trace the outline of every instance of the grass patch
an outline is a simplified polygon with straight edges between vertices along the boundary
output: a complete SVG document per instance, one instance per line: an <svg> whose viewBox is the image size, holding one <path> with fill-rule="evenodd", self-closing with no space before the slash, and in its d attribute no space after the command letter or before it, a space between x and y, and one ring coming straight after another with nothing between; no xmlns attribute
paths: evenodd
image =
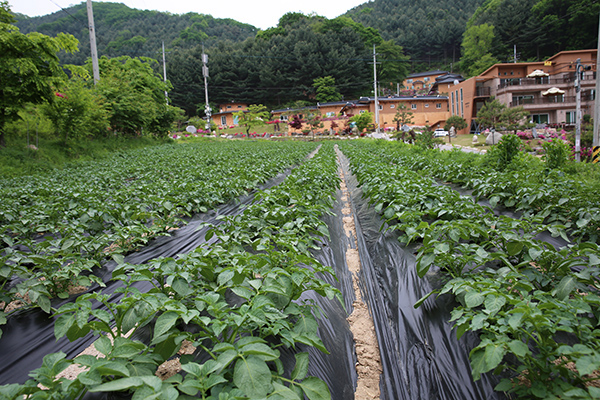
<svg viewBox="0 0 600 400"><path fill-rule="evenodd" d="M8 141L7 146L0 149L0 177L7 178L43 173L75 163L101 159L107 157L115 152L167 143L171 139L157 139L148 137L132 138L108 138L76 141L65 143L61 140L39 139L39 145L37 149L31 148L21 141Z"/></svg>

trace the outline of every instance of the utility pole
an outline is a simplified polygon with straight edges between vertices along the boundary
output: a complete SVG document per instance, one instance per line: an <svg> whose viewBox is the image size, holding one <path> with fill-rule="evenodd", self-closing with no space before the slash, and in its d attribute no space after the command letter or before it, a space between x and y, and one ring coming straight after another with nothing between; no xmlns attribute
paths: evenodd
<svg viewBox="0 0 600 400"><path fill-rule="evenodd" d="M164 79L165 85L167 81L166 66L166 61L165 54L164 41L162 41L162 47L163 67L163 73ZM168 105L168 93L166 89L165 90L165 97L167 105Z"/></svg>
<svg viewBox="0 0 600 400"><path fill-rule="evenodd" d="M600 24L599 22L598 44L597 57L595 71L595 75L596 83L594 97L594 114L593 137L593 156L592 161L595 165L600 162L600 101L599 97L600 89Z"/></svg>
<svg viewBox="0 0 600 400"><path fill-rule="evenodd" d="M92 63L94 84L97 84L100 78L99 75L99 71L98 56L97 52L95 31L93 13L92 4L92 0L87 0L87 9L89 29L90 42Z"/></svg>
<svg viewBox="0 0 600 400"><path fill-rule="evenodd" d="M375 105L375 119L376 133L378 134L380 133L379 126L379 106L377 90L377 83L376 58L375 43L373 46L373 54L374 76L374 89L375 99L374 97Z"/></svg>
<svg viewBox="0 0 600 400"><path fill-rule="evenodd" d="M205 130L210 131L211 113L211 109L209 105L208 94L207 79L209 75L209 72L207 64L208 62L208 55L204 53L204 47L203 45L202 61L203 65L202 67L202 71L204 79L205 93L205 109L206 119Z"/></svg>
<svg viewBox="0 0 600 400"><path fill-rule="evenodd" d="M580 163L580 154L581 150L580 148L581 126L581 85L580 80L581 60L579 57L576 61L576 75L575 80L576 102L576 124L575 147L575 161Z"/></svg>

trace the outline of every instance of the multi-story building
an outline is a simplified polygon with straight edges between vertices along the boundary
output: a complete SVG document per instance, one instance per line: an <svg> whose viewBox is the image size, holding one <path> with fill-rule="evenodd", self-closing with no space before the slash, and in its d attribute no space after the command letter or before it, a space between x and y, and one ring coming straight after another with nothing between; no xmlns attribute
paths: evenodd
<svg viewBox="0 0 600 400"><path fill-rule="evenodd" d="M482 129L477 121L477 114L485 102L494 97L508 107L521 106L530 113L531 121L539 124L562 125L574 125L576 116L576 102L575 73L578 60L581 65L581 105L582 115L588 114L593 115L595 94L596 62L597 49L586 50L563 51L542 62L512 63L502 63L493 65L481 74L454 85L450 86L449 101L450 114L462 116L468 123L467 131L473 133Z"/></svg>
<svg viewBox="0 0 600 400"><path fill-rule="evenodd" d="M435 82L438 77L448 74L448 71L436 70L431 71L409 74L403 82L403 86L405 89L412 90L416 91L426 89L431 89Z"/></svg>

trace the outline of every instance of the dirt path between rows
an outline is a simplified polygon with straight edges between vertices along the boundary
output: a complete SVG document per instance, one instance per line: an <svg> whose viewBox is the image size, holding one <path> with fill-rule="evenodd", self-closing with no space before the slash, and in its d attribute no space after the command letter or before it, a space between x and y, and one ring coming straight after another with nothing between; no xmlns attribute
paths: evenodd
<svg viewBox="0 0 600 400"><path fill-rule="evenodd" d="M355 396L355 400L380 399L380 380L382 372L382 367L378 344L373 321L367 305L363 300L359 285L359 275L361 267L359 252L357 248L355 219L350 202L350 196L347 186L345 176L341 161L340 152L336 146L339 168L339 175L341 179L340 189L342 193L342 209L344 230L353 243L349 243L346 253L346 261L353 278L353 288L356 299L353 303L353 311L347 319L350 325L350 330L354 336L355 350L357 358L356 369L358 378Z"/></svg>

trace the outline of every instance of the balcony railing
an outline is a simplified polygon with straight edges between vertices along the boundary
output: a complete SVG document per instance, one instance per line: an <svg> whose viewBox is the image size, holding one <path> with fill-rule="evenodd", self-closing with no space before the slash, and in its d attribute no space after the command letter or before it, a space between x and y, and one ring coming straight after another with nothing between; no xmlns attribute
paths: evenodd
<svg viewBox="0 0 600 400"><path fill-rule="evenodd" d="M510 107L525 105L544 105L557 104L570 103L572 104L576 102L576 96L546 96L548 97L530 98L519 98L515 99L510 103ZM581 95L581 101L584 102L593 101L594 97L590 93L586 93Z"/></svg>
<svg viewBox="0 0 600 400"><path fill-rule="evenodd" d="M570 77L542 77L540 78L514 78L506 79L500 82L498 89L501 89L513 86L519 86L542 85L558 85L572 83L573 79Z"/></svg>

